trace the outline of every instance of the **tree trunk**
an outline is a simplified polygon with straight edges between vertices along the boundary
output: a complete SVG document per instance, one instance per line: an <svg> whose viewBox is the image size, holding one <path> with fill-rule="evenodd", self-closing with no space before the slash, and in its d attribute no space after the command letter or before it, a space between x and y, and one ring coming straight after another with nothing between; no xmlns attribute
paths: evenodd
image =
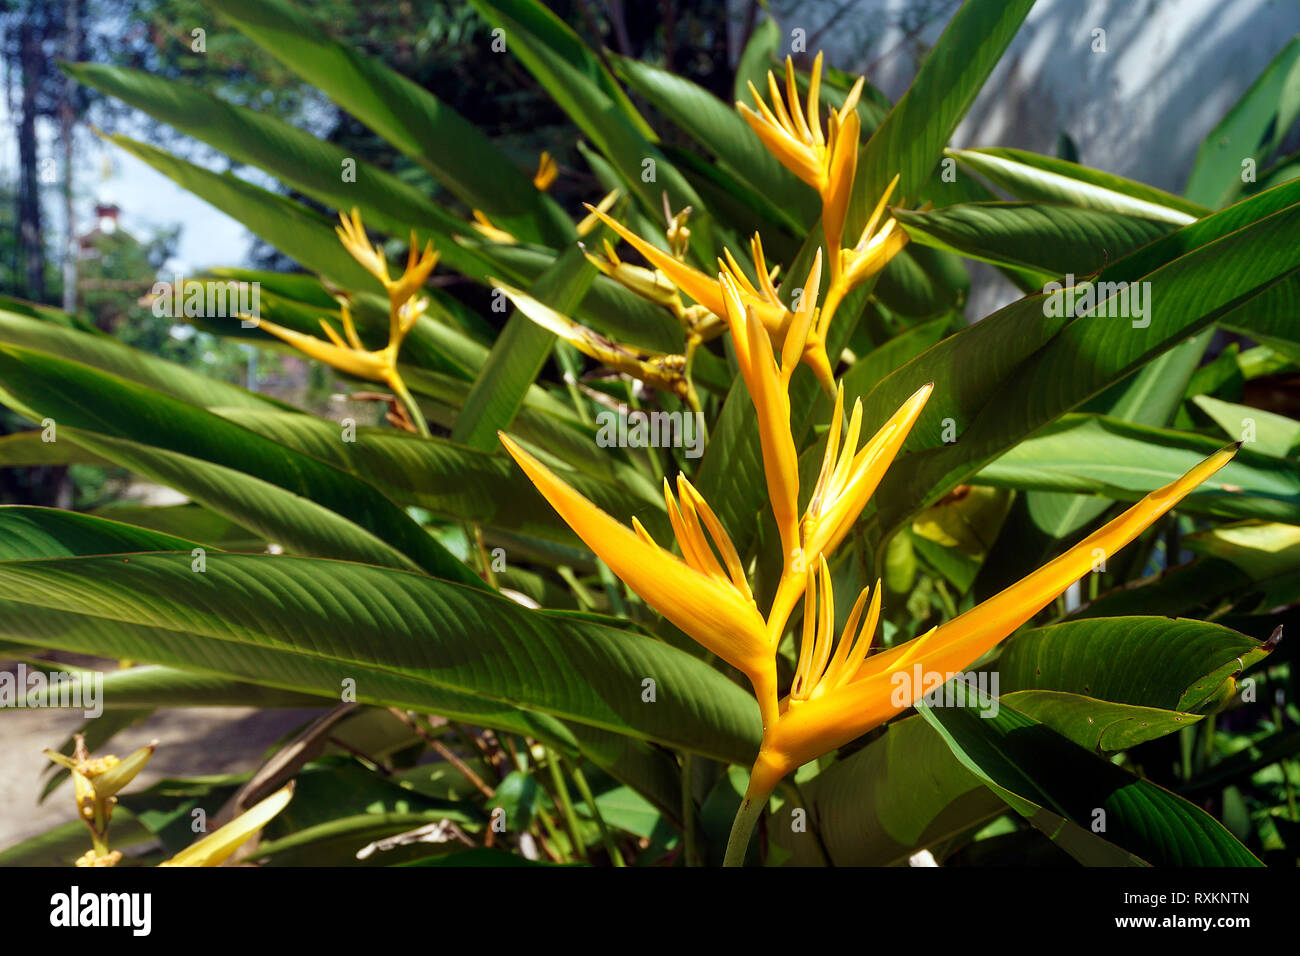
<svg viewBox="0 0 1300 956"><path fill-rule="evenodd" d="M64 206L65 233L62 261L62 307L65 312L75 313L77 300L77 281L79 248L75 226L73 180L75 120L76 115L74 100L76 82L69 75L65 79L60 113L61 135L63 150L63 173L62 194ZM81 0L66 0L65 19L64 58L68 63L77 61L79 49Z"/></svg>
<svg viewBox="0 0 1300 956"><path fill-rule="evenodd" d="M44 301L45 260L42 229L35 120L37 87L39 81L41 60L40 40L33 24L23 21L19 29L20 62L23 92L18 130L20 171L18 207L20 257L25 278L25 295L33 300Z"/></svg>

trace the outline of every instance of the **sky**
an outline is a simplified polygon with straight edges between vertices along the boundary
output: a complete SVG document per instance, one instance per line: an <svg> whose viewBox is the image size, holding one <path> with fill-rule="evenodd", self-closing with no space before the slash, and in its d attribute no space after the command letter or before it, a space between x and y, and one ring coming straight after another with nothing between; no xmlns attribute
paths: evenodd
<svg viewBox="0 0 1300 956"><path fill-rule="evenodd" d="M177 254L164 271L193 272L207 267L244 265L253 237L241 224L180 187L142 161L111 144L99 140L88 128L78 129L74 186L77 197L78 230L83 233L94 227L94 204L104 199L120 206L120 226L138 239L147 240L156 230L178 224L181 230ZM0 97L0 181L17 182L18 158L14 124L4 97ZM53 122L38 125L39 157L55 159L56 175L61 176L62 151ZM47 196L45 212L49 234L57 239L63 235L62 206L52 189ZM192 160L206 166L203 156L194 156ZM50 249L60 248L60 242L50 242Z"/></svg>

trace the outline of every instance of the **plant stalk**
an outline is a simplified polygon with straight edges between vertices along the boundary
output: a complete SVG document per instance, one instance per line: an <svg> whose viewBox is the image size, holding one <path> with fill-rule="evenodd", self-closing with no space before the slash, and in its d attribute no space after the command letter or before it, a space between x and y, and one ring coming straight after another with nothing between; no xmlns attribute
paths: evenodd
<svg viewBox="0 0 1300 956"><path fill-rule="evenodd" d="M723 867L743 867L752 832L768 801L773 788L760 786L756 788L752 779L734 819L727 846Z"/></svg>
<svg viewBox="0 0 1300 956"><path fill-rule="evenodd" d="M420 436L426 438L432 437L426 420L418 404L405 385L400 375L394 370L388 376L388 384L401 403L408 416L415 425Z"/></svg>

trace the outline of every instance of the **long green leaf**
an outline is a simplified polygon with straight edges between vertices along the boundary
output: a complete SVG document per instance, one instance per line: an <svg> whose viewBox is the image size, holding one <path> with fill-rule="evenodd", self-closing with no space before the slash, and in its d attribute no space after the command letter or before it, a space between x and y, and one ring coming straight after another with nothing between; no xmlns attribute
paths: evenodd
<svg viewBox="0 0 1300 956"><path fill-rule="evenodd" d="M926 58L911 86L870 138L860 156L847 225L847 235L856 236L894 175L901 177L896 199L902 205L915 200L940 160L946 145L1033 5L1033 0L967 0L955 15Z"/></svg>
<svg viewBox="0 0 1300 956"><path fill-rule="evenodd" d="M1233 200L1243 189L1243 162L1252 160L1261 171L1296 117L1294 110L1300 106L1300 35L1282 49L1227 114L1202 141L1185 192L1191 200L1216 208Z"/></svg>
<svg viewBox="0 0 1300 956"><path fill-rule="evenodd" d="M572 225L549 199L534 187L528 177L508 160L475 125L406 77L332 39L305 12L280 0L206 0L207 5L291 70L327 94L337 104L427 170L466 204L482 210L499 226L526 241L560 242L572 234Z"/></svg>
<svg viewBox="0 0 1300 956"><path fill-rule="evenodd" d="M1154 488L1169 483L1222 446L1223 442L1211 437L1142 426L1102 417L1070 414L1025 440L979 471L976 483L1030 490L1102 495L1111 500L1135 501ZM1246 447L1210 481L1186 497L1178 507L1186 512L1232 518L1257 518L1300 522L1300 469L1291 463L1256 452Z"/></svg>
<svg viewBox="0 0 1300 956"><path fill-rule="evenodd" d="M1075 745L1037 721L1001 702L993 713L990 698L972 692L955 706L920 705L921 715L943 736L959 760L1010 806L1083 862L1119 861L1100 844L1107 843L1136 855L1134 861L1166 866L1256 866L1263 865L1216 820L1191 803Z"/></svg>
<svg viewBox="0 0 1300 956"><path fill-rule="evenodd" d="M962 165L983 176L1020 199L1041 202L1056 202L1162 221L1181 226L1207 214L1207 208L1167 192L1099 170L1051 157L1011 148L981 148L950 151L950 155Z"/></svg>
<svg viewBox="0 0 1300 956"><path fill-rule="evenodd" d="M1030 268L1051 277L1094 274L1107 264L1175 228L1170 223L1093 209L1042 203L999 203L956 204L925 213L896 210L894 214L915 241L998 265Z"/></svg>
<svg viewBox="0 0 1300 956"><path fill-rule="evenodd" d="M352 475L265 438L226 419L143 386L47 354L0 345L0 393L5 403L36 420L52 417L66 437L100 455L153 477L254 530L306 552L425 570L451 580L483 587L481 580L376 489Z"/></svg>
<svg viewBox="0 0 1300 956"><path fill-rule="evenodd" d="M1300 205L1287 205L1241 227L1239 219L1293 197L1286 186L1254 198L1265 201L1248 212L1253 199L1149 244L1104 271L1098 280L1136 283L1145 296L1145 317L1101 317L1099 306L1116 311L1114 295L1071 319L1048 308L1044 295L1028 297L935 346L877 386L865 399L866 423L881 422L914 390L928 381L937 381L936 391L908 441L912 453L894 463L877 496L886 529L943 495L946 491L1016 443L1121 379L1176 343L1205 328L1219 316L1282 281L1300 266ZM956 425L957 441L948 444L943 433L945 419Z"/></svg>
<svg viewBox="0 0 1300 956"><path fill-rule="evenodd" d="M311 693L337 695L353 681L358 701L431 711L520 732L517 707L738 763L751 761L760 730L756 705L748 693L694 658L655 640L577 620L530 611L486 592L418 575L367 565L283 556L209 554L205 573L192 572L189 551L113 557L85 557L0 562L0 584L21 613L0 613L6 633L40 631L42 618L82 615L120 624L97 635L97 652ZM52 628L32 636L45 646L77 649ZM655 682L655 701L643 700L647 680Z"/></svg>

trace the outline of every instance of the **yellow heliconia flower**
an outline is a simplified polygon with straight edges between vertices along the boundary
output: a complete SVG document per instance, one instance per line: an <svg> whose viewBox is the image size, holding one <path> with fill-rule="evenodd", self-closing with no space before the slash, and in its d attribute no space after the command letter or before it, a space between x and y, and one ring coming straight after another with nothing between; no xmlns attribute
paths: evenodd
<svg viewBox="0 0 1300 956"><path fill-rule="evenodd" d="M822 199L824 232L832 255L831 271L833 280L838 274L837 253L855 176L861 122L855 109L866 80L859 78L840 109L830 108L826 132L823 136L820 115L820 86L824 55L819 52L814 61L807 98L807 114L800 102L792 59L786 58L786 100L784 104L775 76L769 70L767 78L772 107L768 107L753 84L748 85L758 111L738 101L737 109L774 156L789 170L817 191Z"/></svg>
<svg viewBox="0 0 1300 956"><path fill-rule="evenodd" d="M864 631L854 642L853 634L867 591L861 595L828 666L833 604L829 573L822 559L815 575L810 569L805 599L804 644L795 686L780 706L780 718L766 731L749 790L761 798L785 775L808 761L847 743L878 726L919 700L928 688L912 685L900 701L898 676L919 666L924 674L949 675L962 672L1091 570L1097 552L1114 555L1233 458L1239 444L1221 449L1176 480L1150 494L1060 556L969 611L908 642L867 657L877 616L879 582ZM821 588L812 587L816 576Z"/></svg>
<svg viewBox="0 0 1300 956"><path fill-rule="evenodd" d="M813 342L824 342L830 323L845 295L883 269L909 239L892 218L881 222L887 202L898 182L897 175L881 199L856 244L845 250L841 243L857 165L860 122L855 109L866 80L860 76L840 110L830 109L826 135L822 134L818 104L823 57L819 51L814 63L808 95L806 116L801 108L791 58L786 57L786 107L771 71L767 76L772 105L769 109L751 83L749 88L759 112L738 101L736 107L774 156L793 173L817 190L822 200L822 222L828 254L830 281L820 323L814 329Z"/></svg>
<svg viewBox="0 0 1300 956"><path fill-rule="evenodd" d="M527 318L568 342L580 351L611 369L628 375L652 387L674 393L695 412L700 408L698 397L686 373L687 361L685 355L664 353L618 343L556 311L528 294L489 277L492 286L504 293Z"/></svg>
<svg viewBox="0 0 1300 956"><path fill-rule="evenodd" d="M389 339L385 347L375 350L366 349L356 331L348 303L340 298L340 312L343 329L343 337L323 318L320 323L328 341L290 329L260 318L256 320L258 326L308 355L354 377L385 383L398 395L421 434L428 436L428 427L406 388L398 370L398 358L402 343L428 307L427 298L416 297L440 259L430 241L418 255L415 234L413 230L405 271L396 279L390 278L384 254L367 239L358 209L354 208L350 218L340 213L341 224L336 231L345 249L385 287L390 303Z"/></svg>
<svg viewBox="0 0 1300 956"><path fill-rule="evenodd" d="M806 353L806 341L816 313L803 311L785 337L779 368L769 341L730 277L723 275L718 280L724 292L724 311L735 347L736 359L756 411L767 486L785 558L784 569L769 621L772 640L778 639L804 587L804 570L837 546L855 522L922 411L933 387L927 384L911 396L860 451L857 447L862 415L861 401L857 400L842 447L840 441L844 391L838 387L825 456L814 493L802 518L798 514L799 486L797 451L791 434L789 384L797 360Z"/></svg>
<svg viewBox="0 0 1300 956"><path fill-rule="evenodd" d="M294 786L291 782L212 833L204 837L158 866L166 867L218 867L288 805L293 794Z"/></svg>
<svg viewBox="0 0 1300 956"><path fill-rule="evenodd" d="M594 228L601 222L596 215L590 213L576 224L575 231L580 238L589 235ZM622 191L616 188L607 193L595 206L594 210L605 213L622 197ZM587 208L592 209L589 205Z"/></svg>
<svg viewBox="0 0 1300 956"><path fill-rule="evenodd" d="M820 250L802 287L797 313L788 308L780 299L775 281L777 270L768 268L759 235L755 234L750 243L758 284L753 283L728 249L718 261L718 277L708 276L642 238L610 217L600 213L601 220L631 245L674 285L710 313L721 317L726 310L724 289L720 276L729 280L741 302L758 317L767 333L779 345L785 341L789 329L800 321L797 317L807 313L810 319L816 307L821 271ZM824 346L823 324L811 327L812 333L799 339L805 346L800 358L815 372L824 389L833 394L833 374Z"/></svg>
<svg viewBox="0 0 1300 956"><path fill-rule="evenodd" d="M679 475L677 499L664 487L669 514L683 559L658 546L635 519L632 531L595 506L502 433L503 444L550 504L611 570L655 610L751 679L763 723L763 739L727 854L732 863L742 858L750 827L777 782L797 767L862 735L913 704L923 693L922 687L900 701L893 675L916 665L941 674L960 672L1032 617L1091 569L1097 550L1110 555L1126 545L1231 459L1239 446L1229 446L1138 503L1056 559L984 603L916 639L873 656L868 653L880 611L879 581L868 608L868 590L862 591L838 644L833 641L833 602L827 558L856 519L924 406L932 386L920 388L861 450L855 450L862 414L857 403L842 443L839 432L843 401L840 391L817 486L796 532L790 530L798 490L796 453L788 429L787 377L751 315L743 324L732 322L737 354L758 413L769 492L784 544L795 539L808 564L797 572L787 567L767 619L758 611L734 545L712 510L685 478ZM792 688L784 700L776 700L775 656L790 611L801 595L805 602L803 642ZM772 441L783 418L787 441ZM719 565L708 540L724 561Z"/></svg>
<svg viewBox="0 0 1300 956"><path fill-rule="evenodd" d="M902 249L909 240L907 233L900 229L896 220L891 217L882 223L882 219L889 199L899 182L899 176L895 175L873 211L856 244L848 248L840 248L832 254L832 280L823 309L824 314L833 315L845 295L882 270ZM820 330L823 336L826 330Z"/></svg>
<svg viewBox="0 0 1300 956"><path fill-rule="evenodd" d="M341 225L334 228L345 249L384 286L389 296L392 312L391 321L395 329L397 324L397 307L404 303L420 290L437 264L439 257L429 240L422 253L417 254L416 234L412 229L406 269L397 280L390 279L384 253L375 247L367 237L358 209L353 207L350 218L340 212Z"/></svg>
<svg viewBox="0 0 1300 956"><path fill-rule="evenodd" d="M636 519L630 530L566 483L504 433L498 433L502 444L553 508L598 557L648 605L702 645L750 677L761 702L768 700L775 709L775 663L766 635L766 625L755 604L734 545L714 512L684 477L679 477L679 499L674 502L670 488L664 483L670 516L683 559L658 545ZM706 529L726 565L725 572L717 563L702 529Z"/></svg>
<svg viewBox="0 0 1300 956"><path fill-rule="evenodd" d="M517 244L516 238L510 233L494 225L490 219L480 210L476 208L472 210L473 221L469 224L481 235L492 242L507 245Z"/></svg>
<svg viewBox="0 0 1300 956"><path fill-rule="evenodd" d="M538 168L533 179L533 183L537 189L544 192L548 190L558 176L558 165L548 151L541 151Z"/></svg>

